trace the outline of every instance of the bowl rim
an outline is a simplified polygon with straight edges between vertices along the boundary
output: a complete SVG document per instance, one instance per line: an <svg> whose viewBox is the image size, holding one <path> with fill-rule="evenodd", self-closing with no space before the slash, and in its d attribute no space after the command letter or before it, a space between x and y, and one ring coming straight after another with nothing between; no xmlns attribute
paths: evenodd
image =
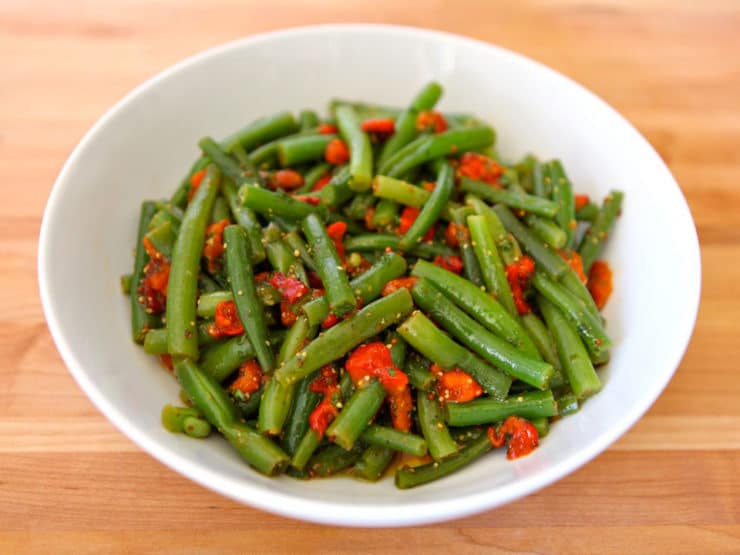
<svg viewBox="0 0 740 555"><path fill-rule="evenodd" d="M636 423L652 405L665 388L680 364L692 336L698 312L701 288L701 259L697 232L686 198L669 169L652 146L628 120L598 96L572 79L536 60L494 44L453 33L401 25L358 23L335 23L293 27L246 36L196 53L152 76L128 93L104 113L85 134L65 162L51 189L43 215L38 248L38 280L43 311L53 340L68 370L91 401L120 431L155 459L193 481L230 499L282 516L329 525L380 527L393 527L426 524L459 518L501 506L535 492L580 468L606 449ZM88 377L64 331L51 294L49 268L52 253L49 244L57 213L56 209L65 187L69 186L68 176L81 154L116 113L144 92L188 66L245 46L315 33L343 33L348 31L399 34L434 40L454 41L492 50L498 55L537 70L556 75L609 111L627 126L631 140L648 149L653 163L661 167L677 190L681 201L677 209L692 223L691 242L684 246L683 253L694 273L687 278L692 290L684 293L686 326L677 344L682 343L667 359L661 380L643 404L631 406L606 432L591 441L587 446L541 471L513 483L451 500L415 502L412 510L394 511L380 505L302 499L252 483L248 480L240 481L239 488L250 495L244 496L231 489L229 480L205 466L176 453L153 438L131 426L125 413L115 407Z"/></svg>

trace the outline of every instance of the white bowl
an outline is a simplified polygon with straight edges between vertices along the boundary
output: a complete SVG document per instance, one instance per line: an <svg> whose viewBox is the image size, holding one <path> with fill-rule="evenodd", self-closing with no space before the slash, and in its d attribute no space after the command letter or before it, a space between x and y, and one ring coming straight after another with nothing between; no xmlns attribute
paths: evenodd
<svg viewBox="0 0 740 555"><path fill-rule="evenodd" d="M531 60L495 46L443 33L402 27L367 25L334 25L294 29L256 36L218 47L174 66L137 88L102 117L77 146L54 185L43 220L39 253L40 290L49 328L69 370L96 406L126 435L160 461L202 485L234 499L279 514L317 522L357 526L395 526L427 523L460 517L502 505L556 481L602 452L640 418L668 383L689 341L697 312L700 288L700 258L696 233L687 204L671 174L647 141L611 107L576 83ZM165 432L159 422L161 406L177 400L178 386L172 377L130 340L128 300L120 293L119 275L130 271L139 204L143 199L169 196L197 154L196 142L202 135L225 136L251 119L285 109L324 109L330 97L355 98L403 106L424 83L435 78L445 86L442 108L475 113L497 128L499 150L509 158L532 152L542 157L561 157L576 189L600 199L611 187L626 191L622 216L605 253L615 272L615 292L605 311L614 346L611 363L601 371L604 389L578 412L557 423L534 454L511 463L499 450L449 478L409 491L396 490L390 478L374 485L342 478L303 482L289 478L267 479L248 468L221 438L197 441Z"/></svg>

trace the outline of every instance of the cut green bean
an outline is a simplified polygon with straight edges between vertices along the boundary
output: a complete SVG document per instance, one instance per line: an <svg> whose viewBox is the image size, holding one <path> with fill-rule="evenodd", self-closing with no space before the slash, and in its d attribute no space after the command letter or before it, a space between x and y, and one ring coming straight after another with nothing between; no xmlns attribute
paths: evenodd
<svg viewBox="0 0 740 555"><path fill-rule="evenodd" d="M599 207L594 203L590 202L580 208L576 212L576 220L580 222L588 222L593 223L598 216L599 212Z"/></svg>
<svg viewBox="0 0 740 555"><path fill-rule="evenodd" d="M602 207L592 225L586 232L579 247L579 252L583 262L584 272L588 275L593 262L597 259L601 252L604 243L608 235L611 231L621 208L623 197L623 193L619 191L611 191L605 198Z"/></svg>
<svg viewBox="0 0 740 555"><path fill-rule="evenodd" d="M164 428L173 433L181 433L196 438L203 438L209 436L212 428L209 423L201 417L200 413L195 409L188 407L178 407L168 404L163 407L161 415L161 420Z"/></svg>
<svg viewBox="0 0 740 555"><path fill-rule="evenodd" d="M327 477L338 473L352 466L360 457L364 449L364 445L358 444L350 450L346 450L337 445L329 445L325 447L311 458L307 465L306 472L308 477L315 478Z"/></svg>
<svg viewBox="0 0 740 555"><path fill-rule="evenodd" d="M351 199L354 195L348 184L351 176L349 166L343 166L333 175L329 182L321 189L320 194L321 202L330 207L337 207L342 205Z"/></svg>
<svg viewBox="0 0 740 555"><path fill-rule="evenodd" d="M239 195L242 205L268 217L279 216L296 220L302 219L308 215L320 211L317 207L305 202L295 199L282 191L274 192L254 186L246 185L239 189Z"/></svg>
<svg viewBox="0 0 740 555"><path fill-rule="evenodd" d="M237 144L241 146L245 151L249 152L259 145L270 141L296 132L298 127L292 114L288 112L281 112L272 116L264 117L256 120L227 138L220 143L222 148L230 153Z"/></svg>
<svg viewBox="0 0 740 555"><path fill-rule="evenodd" d="M417 394L417 405L419 424L427 446L430 455L437 461L443 459L452 455L458 451L458 446L451 436L444 420L443 412L438 400L434 397L430 398L426 392L420 391Z"/></svg>
<svg viewBox="0 0 740 555"><path fill-rule="evenodd" d="M157 318L149 312L143 303L145 299L139 295L137 289L143 278L143 270L148 261L149 257L143 244L143 240L147 232L148 225L156 210L155 202L146 201L141 204L134 260L134 265L131 279L133 286L133 293L130 297L131 307L131 321L132 337L135 342L142 343L148 330L156 326Z"/></svg>
<svg viewBox="0 0 740 555"><path fill-rule="evenodd" d="M292 404L287 418L282 440L281 444L286 453L293 455L296 451L300 442L309 429L309 416L321 399L321 395L311 390L311 384L318 374L314 373L299 381L295 386L295 392Z"/></svg>
<svg viewBox="0 0 740 555"><path fill-rule="evenodd" d="M249 243L252 262L256 264L263 261L266 255L261 239L262 228L254 211L247 207L242 205L237 188L233 181L229 179L224 179L222 186L223 192L229 204L232 215L236 223L244 227L247 232Z"/></svg>
<svg viewBox="0 0 740 555"><path fill-rule="evenodd" d="M290 465L300 471L302 471L318 447L321 442L321 439L313 429L308 428L297 447L291 459Z"/></svg>
<svg viewBox="0 0 740 555"><path fill-rule="evenodd" d="M363 387L358 387L326 430L326 434L329 439L346 450L350 450L374 417L384 400L386 393L382 385L377 380L372 380Z"/></svg>
<svg viewBox="0 0 740 555"><path fill-rule="evenodd" d="M345 247L348 252L355 251L361 252L374 251L382 251L388 248L394 250L400 250L400 238L396 235L384 233L373 233L371 234L357 235L344 240ZM437 243L432 243L422 242L413 247L410 251L410 254L422 258L432 259L438 255L447 256L454 255L455 251L444 245Z"/></svg>
<svg viewBox="0 0 740 555"><path fill-rule="evenodd" d="M557 404L550 390L521 393L503 400L488 398L481 398L465 403L448 402L445 406L446 422L451 426L467 426L481 424L488 424L502 421L511 416L518 416L529 419L534 418L557 416Z"/></svg>
<svg viewBox="0 0 740 555"><path fill-rule="evenodd" d="M545 199L551 199L551 180L549 176L549 169L546 164L538 162L534 164L532 175L533 189L533 193L538 196Z"/></svg>
<svg viewBox="0 0 740 555"><path fill-rule="evenodd" d="M462 191L471 193L491 203L499 203L514 208L524 210L531 213L550 218L554 217L558 212L558 203L536 196L509 190L498 189L487 183L466 178L461 178L460 187Z"/></svg>
<svg viewBox="0 0 740 555"><path fill-rule="evenodd" d="M551 247L555 249L560 249L566 246L568 238L566 232L550 219L544 218L535 214L525 214L524 221L534 234Z"/></svg>
<svg viewBox="0 0 740 555"><path fill-rule="evenodd" d="M387 199L380 199L375 208L375 211L372 217L372 223L375 228L386 228L394 225L397 220L400 207L397 202Z"/></svg>
<svg viewBox="0 0 740 555"><path fill-rule="evenodd" d="M467 223L467 217L473 214L473 210L467 206L462 206L451 210L451 218L456 227L455 228L456 237L459 243L461 257L463 261L463 272L467 280L480 288L484 283L483 272L478 260L477 253L472 243Z"/></svg>
<svg viewBox="0 0 740 555"><path fill-rule="evenodd" d="M365 449L360 457L354 465L353 475L363 479L374 482L379 479L390 465L395 455L396 451L390 448L377 445L371 445Z"/></svg>
<svg viewBox="0 0 740 555"><path fill-rule="evenodd" d="M308 110L302 110L299 114L298 121L301 131L306 131L314 128L318 126L320 122L319 118L315 111L306 109Z"/></svg>
<svg viewBox="0 0 740 555"><path fill-rule="evenodd" d="M408 377L410 385L418 390L427 391L431 389L435 382L436 378L429 369L428 361L416 355L408 356L404 370Z"/></svg>
<svg viewBox="0 0 740 555"><path fill-rule="evenodd" d="M565 248L572 249L574 238L576 225L574 197L571 183L564 171L562 164L559 160L553 160L550 164L550 174L552 190L552 199L560 206L555 218L560 228L565 232L566 236Z"/></svg>
<svg viewBox="0 0 740 555"><path fill-rule="evenodd" d="M364 191L370 187L373 175L373 156L372 147L368 135L361 130L361 123L357 114L351 106L343 105L334 110L340 134L349 147L350 155L349 167L351 176L349 187L354 191Z"/></svg>
<svg viewBox="0 0 740 555"><path fill-rule="evenodd" d="M278 161L282 167L286 167L309 162L315 162L323 160L326 147L337 136L325 134L312 134L308 135L300 134L292 137L286 138L278 142L277 149Z"/></svg>
<svg viewBox="0 0 740 555"><path fill-rule="evenodd" d="M419 214L410 227L403 236L399 244L401 250L407 251L417 244L437 220L443 208L447 203L453 190L454 184L454 171L451 165L445 162L440 168L438 172L435 187L430 196L428 202L424 205Z"/></svg>
<svg viewBox="0 0 740 555"><path fill-rule="evenodd" d="M424 456L427 452L427 444L423 437L406 432L400 431L390 427L373 424L367 427L360 437L363 442L369 445L377 445L391 448L397 451L411 454L417 456Z"/></svg>
<svg viewBox="0 0 740 555"><path fill-rule="evenodd" d="M305 266L314 271L317 271L318 267L310 254L309 254L307 246L303 239L298 232L295 230L287 233L283 236L283 241L293 250L293 255L300 258Z"/></svg>

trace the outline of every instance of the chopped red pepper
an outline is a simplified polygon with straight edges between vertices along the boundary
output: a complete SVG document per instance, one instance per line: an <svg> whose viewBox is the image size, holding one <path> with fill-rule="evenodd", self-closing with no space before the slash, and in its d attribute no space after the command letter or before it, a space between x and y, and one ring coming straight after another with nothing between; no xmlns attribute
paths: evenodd
<svg viewBox="0 0 740 555"><path fill-rule="evenodd" d="M388 393L389 410L393 427L398 430L406 432L410 431L411 427L411 415L413 408L413 404L410 387L407 384L400 392Z"/></svg>
<svg viewBox="0 0 740 555"><path fill-rule="evenodd" d="M336 126L332 124L324 123L323 123L318 126L317 130L318 130L319 134L336 134L338 130Z"/></svg>
<svg viewBox="0 0 740 555"><path fill-rule="evenodd" d="M323 321L322 320L321 327L323 329L328 329L332 327L337 324L340 320L338 316L331 311Z"/></svg>
<svg viewBox="0 0 740 555"><path fill-rule="evenodd" d="M410 292L418 278L411 276L409 277L404 277L395 279L388 282L386 284L382 289L381 296L385 297L403 288L408 289Z"/></svg>
<svg viewBox="0 0 740 555"><path fill-rule="evenodd" d="M335 138L327 144L324 154L325 160L329 163L335 165L341 165L346 163L350 157L349 149L345 142L338 138Z"/></svg>
<svg viewBox="0 0 740 555"><path fill-rule="evenodd" d="M396 367L393 363L390 352L386 345L380 342L372 342L358 347L354 350L345 363L345 367L357 386L363 381L375 377L389 393L402 391L408 385L408 378L405 373Z"/></svg>
<svg viewBox="0 0 740 555"><path fill-rule="evenodd" d="M287 276L280 272L274 272L268 282L279 291L283 299L289 303L294 303L308 293L309 289L302 281L294 277Z"/></svg>
<svg viewBox="0 0 740 555"><path fill-rule="evenodd" d="M281 322L284 327L291 327L296 321L298 317L293 305L287 301L282 301L280 304L280 314Z"/></svg>
<svg viewBox="0 0 740 555"><path fill-rule="evenodd" d="M310 391L321 394L325 396L333 394L337 389L338 379L336 370L330 365L326 365L320 369L319 374L311 383L309 387Z"/></svg>
<svg viewBox="0 0 740 555"><path fill-rule="evenodd" d="M331 180L331 176L328 172L318 179L311 189L312 192L316 192L322 190Z"/></svg>
<svg viewBox="0 0 740 555"><path fill-rule="evenodd" d="M514 459L524 456L532 452L539 445L539 435L536 428L529 422L522 418L515 416L510 416L497 428L493 427L489 427L487 433L489 440L494 447L498 448L507 442L507 459Z"/></svg>
<svg viewBox="0 0 740 555"><path fill-rule="evenodd" d="M347 229L347 223L340 221L331 224L326 227L327 234L331 238L341 262L345 263L345 248L343 244L343 239Z"/></svg>
<svg viewBox="0 0 740 555"><path fill-rule="evenodd" d="M517 310L519 314L526 314L531 312L531 308L524 298L524 291L527 281L534 271L535 267L534 261L528 256L524 255L517 261L511 264L506 267L507 280L508 280Z"/></svg>
<svg viewBox="0 0 740 555"><path fill-rule="evenodd" d="M421 212L419 208L408 206L406 206L403 210L399 219L399 226L397 230L398 234L401 235L405 234L411 227L418 217ZM423 241L433 241L436 231L436 226L432 225L423 237Z"/></svg>
<svg viewBox="0 0 740 555"><path fill-rule="evenodd" d="M338 410L332 402L328 399L324 399L314 408L309 417L309 427L318 435L319 439L323 438L324 433L331 422L335 419L338 414Z"/></svg>
<svg viewBox="0 0 740 555"><path fill-rule="evenodd" d="M159 356L162 363L167 369L171 371L174 369L173 362L171 355L167 354L163 354Z"/></svg>
<svg viewBox="0 0 740 555"><path fill-rule="evenodd" d="M163 312L166 306L167 290L170 268L170 263L153 245L145 236L143 240L143 245L150 258L143 270L143 278L141 283L137 290L140 296L139 301L144 305L147 312L151 314L158 314Z"/></svg>
<svg viewBox="0 0 740 555"><path fill-rule="evenodd" d="M422 188L430 192L434 191L435 187L436 189L436 184L432 182L426 182L422 183Z"/></svg>
<svg viewBox="0 0 740 555"><path fill-rule="evenodd" d="M208 332L212 337L219 338L244 334L244 328L242 323L239 318L235 303L232 301L223 301L218 303L216 307L214 323L208 326Z"/></svg>
<svg viewBox="0 0 740 555"><path fill-rule="evenodd" d="M577 251L560 249L558 251L559 255L563 258L574 271L584 285L587 281L587 278L584 272L583 264L581 256Z"/></svg>
<svg viewBox="0 0 740 555"><path fill-rule="evenodd" d="M224 230L230 223L228 219L224 219L209 225L206 230L206 238L203 250L203 254L207 261L208 271L213 274L219 270L220 266L219 258L223 255L224 251L223 234Z"/></svg>
<svg viewBox="0 0 740 555"><path fill-rule="evenodd" d="M314 291L314 293L318 293L322 294L324 293L323 288L323 283L318 273L311 270L306 272L308 278L309 286L320 291Z"/></svg>
<svg viewBox="0 0 740 555"><path fill-rule="evenodd" d="M578 194L574 196L575 208L577 210L579 210L585 206L590 203L590 197L585 194Z"/></svg>
<svg viewBox="0 0 740 555"><path fill-rule="evenodd" d="M282 169L273 173L270 178L270 185L272 189L291 190L301 187L304 183L304 177L298 172L291 169Z"/></svg>
<svg viewBox="0 0 740 555"><path fill-rule="evenodd" d="M450 222L445 230L444 235L446 243L451 247L455 247L459 246L461 242L467 242L469 239L469 229L464 225Z"/></svg>
<svg viewBox="0 0 740 555"><path fill-rule="evenodd" d="M242 364L239 369L237 377L228 388L233 392L238 391L248 396L258 390L262 384L263 374L262 370L259 364L256 360L252 359Z"/></svg>
<svg viewBox="0 0 740 555"><path fill-rule="evenodd" d="M596 305L599 309L603 308L610 296L613 290L613 276L612 271L607 262L597 260L592 265L589 274L587 285L589 291L594 300Z"/></svg>
<svg viewBox="0 0 740 555"><path fill-rule="evenodd" d="M438 255L433 259L433 263L445 269L458 275L462 273L464 266L463 262L461 258L455 255Z"/></svg>
<svg viewBox="0 0 740 555"><path fill-rule="evenodd" d="M385 119L369 119L364 121L361 125L362 131L371 134L371 138L378 140L386 139L395 132L395 121L390 118Z"/></svg>
<svg viewBox="0 0 740 555"><path fill-rule="evenodd" d="M479 153L467 152L461 156L457 170L457 177L466 177L485 182L498 187L500 176L504 173L504 168L498 164L492 159Z"/></svg>
<svg viewBox="0 0 740 555"><path fill-rule="evenodd" d="M320 199L317 197L313 196L299 195L295 195L293 198L300 201L316 206L320 203Z"/></svg>
<svg viewBox="0 0 740 555"><path fill-rule="evenodd" d="M190 188L188 194L188 202L190 202L197 191L202 181L206 174L206 169L201 169L193 174L190 178Z"/></svg>
<svg viewBox="0 0 740 555"><path fill-rule="evenodd" d="M445 372L438 365L433 364L430 370L434 375L438 376L437 381L437 391L441 401L466 402L473 400L483 394L483 390L477 381L469 374L463 371L458 368Z"/></svg>
<svg viewBox="0 0 740 555"><path fill-rule="evenodd" d="M375 207L370 207L366 212L364 218L365 225L368 230L374 230L377 228L373 222L374 216L376 211Z"/></svg>
<svg viewBox="0 0 740 555"><path fill-rule="evenodd" d="M333 367L328 365L321 368L320 373L312 382L309 387L310 391L322 394L324 397L317 407L313 410L309 417L309 426L313 431L317 433L318 437L322 438L328 426L338 414L338 410L335 405L338 399L339 388L337 374Z"/></svg>
<svg viewBox="0 0 740 555"><path fill-rule="evenodd" d="M418 131L431 131L434 133L441 133L447 130L448 125L444 117L440 112L434 111L423 111L418 114L416 121L416 127Z"/></svg>

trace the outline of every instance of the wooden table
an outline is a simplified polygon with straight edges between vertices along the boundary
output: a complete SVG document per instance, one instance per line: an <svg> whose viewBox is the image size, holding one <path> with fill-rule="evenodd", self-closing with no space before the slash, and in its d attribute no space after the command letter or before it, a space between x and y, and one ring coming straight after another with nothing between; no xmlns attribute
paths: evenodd
<svg viewBox="0 0 740 555"><path fill-rule="evenodd" d="M397 0L241 1L77 2L5 0L0 5L0 166L4 171L0 212L0 552L206 551L210 549L303 552L311 546L332 552L355 551L359 546L396 553L429 549L474 552L740 552L740 230L740 5L735 1L669 2L571 1L511 2L497 8L487 2L401 2ZM531 56L571 76L611 103L643 132L669 164L692 208L701 241L704 272L702 303L693 340L674 380L646 416L624 437L592 463L545 490L498 510L425 529L365 532L303 524L238 505L189 482L139 450L98 413L67 373L44 323L35 279L37 238L44 203L60 167L86 129L109 107L137 84L171 64L202 49L252 33L309 23L366 20L444 29L496 43Z"/></svg>

